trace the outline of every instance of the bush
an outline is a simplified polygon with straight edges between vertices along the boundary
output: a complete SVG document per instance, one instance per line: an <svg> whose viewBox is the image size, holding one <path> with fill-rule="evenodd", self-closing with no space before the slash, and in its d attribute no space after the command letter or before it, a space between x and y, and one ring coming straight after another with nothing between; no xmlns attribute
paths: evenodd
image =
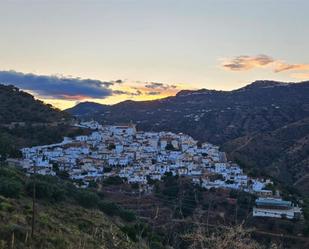
<svg viewBox="0 0 309 249"><path fill-rule="evenodd" d="M132 189L139 189L139 184L138 183L135 183L131 184Z"/></svg>
<svg viewBox="0 0 309 249"><path fill-rule="evenodd" d="M131 222L136 220L136 218L135 214L131 211L123 209L122 208L119 212L120 219L121 217L124 221Z"/></svg>
<svg viewBox="0 0 309 249"><path fill-rule="evenodd" d="M167 188L162 191L163 195L165 195L169 197L173 197L176 198L179 192L179 187L177 186L171 186Z"/></svg>
<svg viewBox="0 0 309 249"><path fill-rule="evenodd" d="M122 231L127 234L130 239L134 242L137 242L137 232L135 228L136 227L129 226L125 226L121 228Z"/></svg>
<svg viewBox="0 0 309 249"><path fill-rule="evenodd" d="M93 208L98 206L99 200L99 196L98 198L97 194L87 191L79 191L76 197L77 202L82 206L86 208Z"/></svg>
<svg viewBox="0 0 309 249"><path fill-rule="evenodd" d="M50 182L48 182L41 180L36 180L35 187L36 198L39 199L45 199L51 201L61 201L65 199L65 191L57 185ZM26 189L29 196L32 196L33 192L33 184L34 184L33 180L27 184Z"/></svg>
<svg viewBox="0 0 309 249"><path fill-rule="evenodd" d="M91 188L96 189L98 186L97 182L93 180L89 182L88 188Z"/></svg>
<svg viewBox="0 0 309 249"><path fill-rule="evenodd" d="M114 215L118 214L119 208L115 203L100 201L98 205L99 209L106 214L110 216L114 216Z"/></svg>
<svg viewBox="0 0 309 249"><path fill-rule="evenodd" d="M168 143L165 148L165 150L175 151L176 150L172 144L170 143Z"/></svg>
<svg viewBox="0 0 309 249"><path fill-rule="evenodd" d="M21 171L20 173L17 169L4 166L0 164L0 177L3 177L11 180L12 179L22 182L23 182L23 177L22 179Z"/></svg>
<svg viewBox="0 0 309 249"><path fill-rule="evenodd" d="M123 183L122 179L118 176L113 176L115 177L109 177L103 181L103 184L106 185L119 185Z"/></svg>
<svg viewBox="0 0 309 249"><path fill-rule="evenodd" d="M20 195L22 189L22 185L19 181L11 179L6 178L4 177L0 177L0 194L6 197L13 198L18 198Z"/></svg>
<svg viewBox="0 0 309 249"><path fill-rule="evenodd" d="M150 244L150 249L161 249L165 248L160 241L151 241Z"/></svg>
<svg viewBox="0 0 309 249"><path fill-rule="evenodd" d="M14 206L7 202L3 202L1 203L0 204L0 210L10 212L10 213L14 211L15 210Z"/></svg>

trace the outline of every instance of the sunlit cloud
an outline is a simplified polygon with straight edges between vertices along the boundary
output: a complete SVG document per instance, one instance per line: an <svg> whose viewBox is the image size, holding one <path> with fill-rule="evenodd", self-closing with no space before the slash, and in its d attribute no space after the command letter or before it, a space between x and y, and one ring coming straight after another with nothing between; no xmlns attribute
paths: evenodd
<svg viewBox="0 0 309 249"><path fill-rule="evenodd" d="M146 93L149 95L154 95L152 96L159 95L162 93L158 91L153 91L151 92Z"/></svg>
<svg viewBox="0 0 309 249"><path fill-rule="evenodd" d="M142 95L142 92L141 91L137 89L132 89L135 91L131 91L117 90L113 90L113 95L121 95L134 96L138 96Z"/></svg>
<svg viewBox="0 0 309 249"><path fill-rule="evenodd" d="M231 71L246 71L251 70L257 68L268 68L272 70L274 71L272 72L278 73L286 71L298 71L309 70L309 64L291 64L284 61L275 59L267 55L261 55L253 56L243 55L230 59L224 59L222 66L225 69Z"/></svg>
<svg viewBox="0 0 309 249"><path fill-rule="evenodd" d="M124 83L124 80L119 79L115 81L112 81L113 83L120 84Z"/></svg>
<svg viewBox="0 0 309 249"><path fill-rule="evenodd" d="M133 81L133 82L123 85L121 89L119 90L115 90L113 91L117 94L125 94L129 97L141 97L138 99L144 99L150 96L164 97L166 96L175 95L179 90L177 85L173 84L174 85L156 82L149 82Z"/></svg>
<svg viewBox="0 0 309 249"><path fill-rule="evenodd" d="M298 71L309 70L309 64L289 64L282 62L276 62L275 65L274 72L279 73L279 72L288 71Z"/></svg>
<svg viewBox="0 0 309 249"><path fill-rule="evenodd" d="M228 59L224 61L222 65L224 69L232 71L244 71L254 69L252 68L264 67L274 62L274 60L272 57L265 55L261 55L253 56L241 55L243 56L238 56L232 59Z"/></svg>
<svg viewBox="0 0 309 249"><path fill-rule="evenodd" d="M89 96L83 95L73 95L75 96L69 95L64 94L62 95L54 96L52 97L56 99L71 100L81 101L88 98L89 98Z"/></svg>
<svg viewBox="0 0 309 249"><path fill-rule="evenodd" d="M162 83L154 82L149 82L148 84L148 81L145 85L145 88L154 89L165 90L178 88L177 87L176 85L171 85Z"/></svg>

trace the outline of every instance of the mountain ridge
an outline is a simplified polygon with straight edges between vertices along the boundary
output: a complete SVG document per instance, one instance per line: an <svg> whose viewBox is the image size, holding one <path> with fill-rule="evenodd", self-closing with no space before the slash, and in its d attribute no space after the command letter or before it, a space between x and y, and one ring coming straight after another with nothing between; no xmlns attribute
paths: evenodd
<svg viewBox="0 0 309 249"><path fill-rule="evenodd" d="M284 145L286 140L294 141L290 134L296 134L299 127L291 125L302 120L306 125L301 126L305 134L309 134L309 129L307 125L309 114L309 81L304 81L297 83L259 80L239 89L228 91L221 91L202 89L193 91L185 90L173 96L157 100L137 102L137 101L123 102L106 107L105 111L96 113L90 112L85 116L79 118L95 119L105 124L113 124L131 122L136 123L141 130L158 131L162 130L187 133L196 139L213 143L227 149L229 156L242 164L246 164L248 170L270 172L272 176L277 177L281 181L285 181L289 176L293 180L288 182L292 184L298 180L300 176L294 170L290 170L289 167L301 168L300 172L304 174L309 172L306 165L306 159L298 163L301 154L305 152L305 148L293 151L287 147L278 146L272 149L278 154L292 153L287 164L280 155L280 165L273 156L263 157L263 148L267 148L267 143L274 144L280 140ZM263 142L248 143L249 148L245 147L233 156L232 152L239 147L239 143L256 137L260 137ZM276 130L284 131L285 126L289 127L290 135L283 132L277 137ZM274 165L283 171L281 173L271 170ZM70 114L75 115L79 107L71 109ZM248 152L249 160L241 155ZM259 157L264 158L264 162L259 162ZM247 163L254 161L255 159L258 163ZM251 151L256 148L256 154Z"/></svg>
<svg viewBox="0 0 309 249"><path fill-rule="evenodd" d="M81 102L70 108L63 110L70 113L74 115L75 111L76 108L81 106L83 107L87 105L93 105L99 107L108 107L120 105L127 103L149 103L157 101L164 101L174 97L185 96L187 96L191 94L201 94L224 93L230 93L242 91L242 90L266 88L277 87L284 87L293 85L297 85L308 84L309 80L308 81L292 82L285 82L270 80L257 80L243 87L231 90L221 90L209 89L203 88L195 90L181 90L174 96L169 96L161 99L149 100L136 101L134 100L127 100L114 104L102 104L95 102L88 101L82 102Z"/></svg>

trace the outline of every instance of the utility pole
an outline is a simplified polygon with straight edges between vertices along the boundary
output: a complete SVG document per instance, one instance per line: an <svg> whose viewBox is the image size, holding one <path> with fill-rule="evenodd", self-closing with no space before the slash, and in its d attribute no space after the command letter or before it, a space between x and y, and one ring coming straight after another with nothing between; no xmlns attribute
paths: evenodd
<svg viewBox="0 0 309 249"><path fill-rule="evenodd" d="M36 208L35 204L37 203L35 203L36 197L36 165L34 165L33 172L33 187L32 204L32 217L31 234L31 238L33 241L34 237L35 220L35 212Z"/></svg>
<svg viewBox="0 0 309 249"><path fill-rule="evenodd" d="M138 244L138 248L141 249L141 241L142 233L140 220L141 212L141 206L140 208L141 202L141 184L139 181L138 186L139 191L138 204L138 225L139 233Z"/></svg>

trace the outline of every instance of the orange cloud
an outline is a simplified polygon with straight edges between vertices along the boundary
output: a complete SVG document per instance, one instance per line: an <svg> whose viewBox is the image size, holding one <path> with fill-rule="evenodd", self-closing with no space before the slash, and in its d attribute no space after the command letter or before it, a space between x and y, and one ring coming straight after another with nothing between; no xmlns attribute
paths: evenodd
<svg viewBox="0 0 309 249"><path fill-rule="evenodd" d="M278 73L286 71L294 71L309 70L309 64L290 64L285 62L281 60L276 60L271 57L267 55L262 55L252 56L242 55L231 59L227 59L223 62L222 67L227 70L232 71L247 71L255 68L266 67L271 68L276 73Z"/></svg>
<svg viewBox="0 0 309 249"><path fill-rule="evenodd" d="M157 82L143 82L137 81L139 82L133 82L117 87L117 89L113 88L114 95L120 95L125 96L131 99L140 100L159 98L165 97L169 96L174 95L181 89L180 85L170 84L161 83Z"/></svg>
<svg viewBox="0 0 309 249"><path fill-rule="evenodd" d="M263 67L268 65L274 62L274 59L269 56L265 55L250 56L244 55L243 56L239 56L232 59L225 60L222 66L223 66L224 69L232 71L244 71L259 67Z"/></svg>
<svg viewBox="0 0 309 249"><path fill-rule="evenodd" d="M296 71L294 70L300 71L305 70L309 70L309 64L289 64L282 62L276 62L275 65L274 72L279 73L277 72L290 71L288 70Z"/></svg>
<svg viewBox="0 0 309 249"><path fill-rule="evenodd" d="M70 100L79 101L87 99L89 99L89 96L81 95L66 95L62 94L58 96L62 98L60 99L66 100Z"/></svg>

